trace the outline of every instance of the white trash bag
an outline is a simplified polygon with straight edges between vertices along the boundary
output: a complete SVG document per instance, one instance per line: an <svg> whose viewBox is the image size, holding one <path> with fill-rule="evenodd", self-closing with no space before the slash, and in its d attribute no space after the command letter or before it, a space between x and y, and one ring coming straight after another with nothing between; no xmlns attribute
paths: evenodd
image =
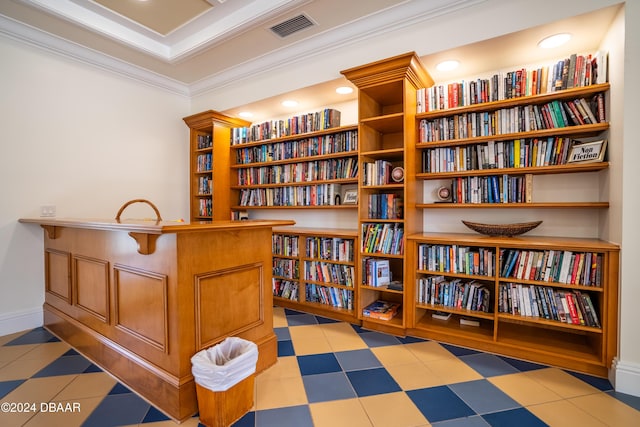
<svg viewBox="0 0 640 427"><path fill-rule="evenodd" d="M258 356L258 349L256 344L250 341L235 337L229 337L216 345L200 351L191 358L192 370L196 383L212 391L225 391L249 376L255 373Z"/></svg>

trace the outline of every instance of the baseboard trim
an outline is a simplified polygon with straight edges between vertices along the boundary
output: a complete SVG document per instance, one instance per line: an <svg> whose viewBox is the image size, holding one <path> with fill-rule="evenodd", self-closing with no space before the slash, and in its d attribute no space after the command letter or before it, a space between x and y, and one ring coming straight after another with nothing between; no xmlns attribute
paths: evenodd
<svg viewBox="0 0 640 427"><path fill-rule="evenodd" d="M43 326L43 310L41 306L40 307L24 310L1 314L0 317L0 336L2 336Z"/></svg>
<svg viewBox="0 0 640 427"><path fill-rule="evenodd" d="M634 396L640 397L640 364L626 362L616 359L613 364L614 376L614 382L615 390L618 392Z"/></svg>

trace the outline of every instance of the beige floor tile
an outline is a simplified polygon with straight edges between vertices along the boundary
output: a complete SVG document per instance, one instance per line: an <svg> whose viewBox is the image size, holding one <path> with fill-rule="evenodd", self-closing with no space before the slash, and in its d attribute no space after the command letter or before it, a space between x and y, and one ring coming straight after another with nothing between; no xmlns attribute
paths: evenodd
<svg viewBox="0 0 640 427"><path fill-rule="evenodd" d="M260 380L261 381L271 379L300 377L301 375L296 356L288 356L286 357L279 357L276 363L256 376L256 381Z"/></svg>
<svg viewBox="0 0 640 427"><path fill-rule="evenodd" d="M370 348L371 350L384 366L387 367L397 365L412 364L420 360L405 346L387 346Z"/></svg>
<svg viewBox="0 0 640 427"><path fill-rule="evenodd" d="M359 399L346 399L334 401L310 404L310 410L313 421L314 427L372 427L373 425L363 407Z"/></svg>
<svg viewBox="0 0 640 427"><path fill-rule="evenodd" d="M27 345L23 345L7 346L0 347L0 361L5 362L10 362L14 361L23 356L30 351L37 347L40 344L31 344Z"/></svg>
<svg viewBox="0 0 640 427"><path fill-rule="evenodd" d="M288 378L270 379L257 381L256 386L257 395L255 407L258 410L268 409L298 405L307 404L308 402L301 376L296 378Z"/></svg>
<svg viewBox="0 0 640 427"><path fill-rule="evenodd" d="M620 401L604 393L598 393L590 395L582 396L568 399L568 401L577 406L577 407L601 421L608 426L617 427L635 427L640 425L640 412Z"/></svg>
<svg viewBox="0 0 640 427"><path fill-rule="evenodd" d="M443 380L438 376L428 367L422 362L417 361L413 363L397 365L385 366L390 375L392 376L403 390L413 390L421 388L432 387L442 385L444 384Z"/></svg>
<svg viewBox="0 0 640 427"><path fill-rule="evenodd" d="M19 359L14 362L8 364L0 368L0 381L4 381L22 379L27 379L35 374L48 365L52 361L45 361L36 359L26 360Z"/></svg>
<svg viewBox="0 0 640 427"><path fill-rule="evenodd" d="M68 401L58 400L54 400L51 402L64 404L63 408L71 408L72 412L57 411L53 411L49 409L45 412L40 412L26 423L23 427L48 427L53 426L80 427L100 403L104 399L101 397L95 397L93 398L77 399ZM74 410L78 407L78 411ZM72 405L67 407L67 404Z"/></svg>
<svg viewBox="0 0 640 427"><path fill-rule="evenodd" d="M274 328L283 327L287 327L288 323L285 315L284 308L280 307L274 307L273 310L273 326Z"/></svg>
<svg viewBox="0 0 640 427"><path fill-rule="evenodd" d="M564 398L568 398L597 393L599 390L558 368L546 368L526 372L525 375L557 393L559 395Z"/></svg>
<svg viewBox="0 0 640 427"><path fill-rule="evenodd" d="M374 426L379 427L413 427L419 425L429 425L428 421L404 392L398 392L360 398L362 404Z"/></svg>
<svg viewBox="0 0 640 427"><path fill-rule="evenodd" d="M443 384L451 384L476 380L484 378L481 375L459 359L454 357L453 359L441 359L424 363L442 380Z"/></svg>
<svg viewBox="0 0 640 427"><path fill-rule="evenodd" d="M321 325L305 325L301 326L290 327L289 330L292 342L296 355L304 355L333 352L332 351L330 344L320 326Z"/></svg>
<svg viewBox="0 0 640 427"><path fill-rule="evenodd" d="M20 359L25 359L54 360L61 356L72 348L64 342L54 342L52 343L46 343L40 344L23 355Z"/></svg>
<svg viewBox="0 0 640 427"><path fill-rule="evenodd" d="M562 400L562 397L539 382L531 378L524 373L516 373L488 378L489 381L523 406L526 406Z"/></svg>
<svg viewBox="0 0 640 427"><path fill-rule="evenodd" d="M527 409L547 424L552 427L580 426L581 427L606 427L606 425L566 400L560 400L560 401L545 403L537 405L527 406Z"/></svg>
<svg viewBox="0 0 640 427"><path fill-rule="evenodd" d="M2 336L0 336L0 346L4 346L6 343L10 342L19 337L31 331L32 330L24 330L26 331L22 331Z"/></svg>
<svg viewBox="0 0 640 427"><path fill-rule="evenodd" d="M447 360L458 359L454 355L443 347L438 343L434 341L424 341L426 342L412 343L404 346L410 351L420 360L424 362L430 362L436 360Z"/></svg>
<svg viewBox="0 0 640 427"><path fill-rule="evenodd" d="M368 348L367 344L362 339L352 327L347 323L329 323L319 325L331 347L334 352L355 350Z"/></svg>
<svg viewBox="0 0 640 427"><path fill-rule="evenodd" d="M196 416L195 418L190 418L180 423L170 420L162 421L151 423L138 424L137 426L142 427L199 427L199 420Z"/></svg>
<svg viewBox="0 0 640 427"><path fill-rule="evenodd" d="M55 397L55 401L71 401L69 400L91 397L103 397L107 395L117 382L111 375L103 372L96 372L79 375Z"/></svg>

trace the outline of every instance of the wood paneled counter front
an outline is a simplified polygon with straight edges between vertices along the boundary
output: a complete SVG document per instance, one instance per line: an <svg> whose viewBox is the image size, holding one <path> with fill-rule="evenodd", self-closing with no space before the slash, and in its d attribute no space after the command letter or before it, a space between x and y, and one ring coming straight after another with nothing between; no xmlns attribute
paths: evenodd
<svg viewBox="0 0 640 427"><path fill-rule="evenodd" d="M128 221L40 218L23 218L19 222L40 224L45 230L44 245L45 280L44 323L46 327L174 419L183 420L197 412L196 394L190 359L196 352L214 345L228 336L237 336L255 342L259 347L258 372L275 363L277 356L277 340L273 330L271 278L272 273L271 236L273 226L293 225L294 221L217 221L205 223L187 223L163 221Z"/></svg>

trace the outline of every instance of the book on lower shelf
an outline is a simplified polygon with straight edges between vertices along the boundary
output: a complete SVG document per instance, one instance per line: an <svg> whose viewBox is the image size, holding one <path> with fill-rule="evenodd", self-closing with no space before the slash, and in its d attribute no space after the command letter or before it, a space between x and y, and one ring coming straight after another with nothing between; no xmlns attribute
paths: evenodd
<svg viewBox="0 0 640 427"><path fill-rule="evenodd" d="M480 326L480 322L479 320L462 317L459 319L460 325L467 326L471 326L478 327Z"/></svg>
<svg viewBox="0 0 640 427"><path fill-rule="evenodd" d="M364 308L362 313L364 317L373 318L383 320L390 320L397 314L400 307L400 303L388 302L390 301L377 300Z"/></svg>
<svg viewBox="0 0 640 427"><path fill-rule="evenodd" d="M442 320L447 320L451 317L451 313L437 311L432 313L432 317L433 319Z"/></svg>

